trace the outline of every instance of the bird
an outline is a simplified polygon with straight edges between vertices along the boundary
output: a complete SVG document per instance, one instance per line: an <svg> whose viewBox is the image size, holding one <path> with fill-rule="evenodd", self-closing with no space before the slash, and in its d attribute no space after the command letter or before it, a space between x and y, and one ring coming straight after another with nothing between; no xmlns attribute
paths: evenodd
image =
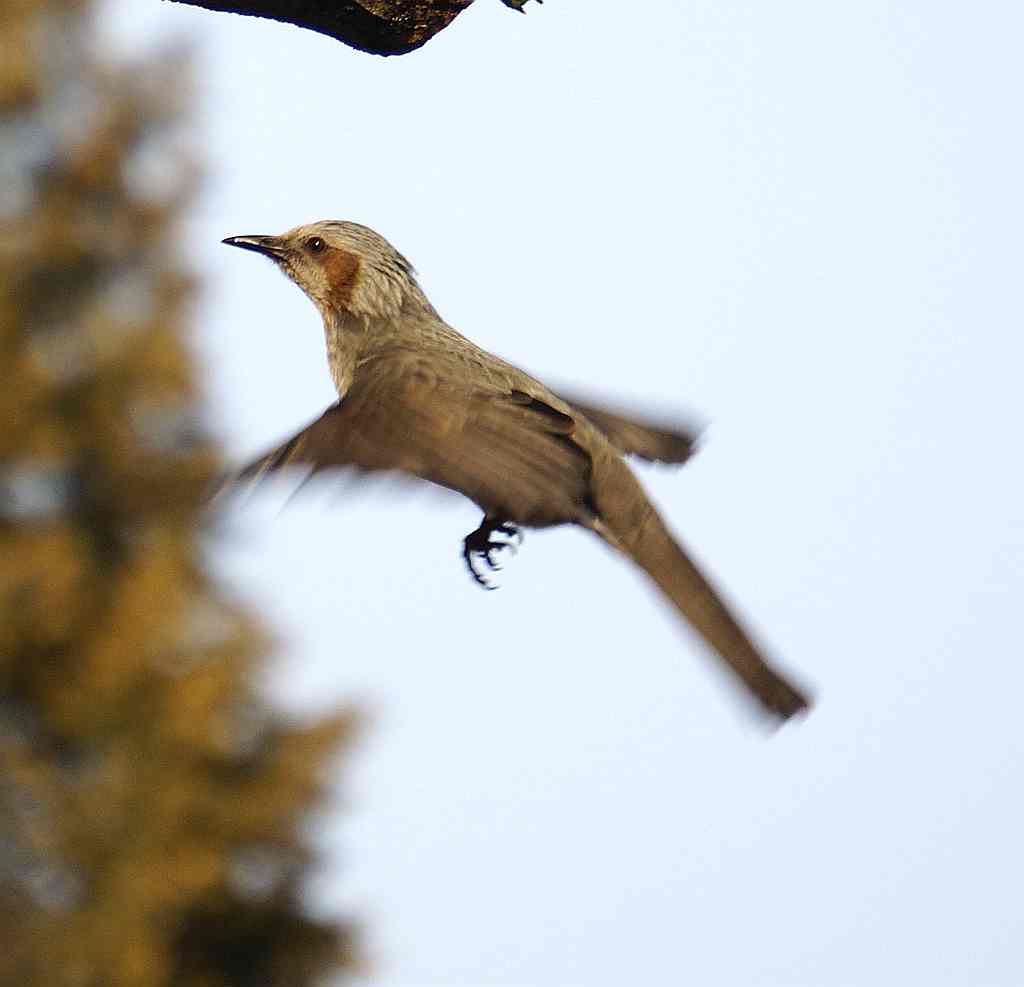
<svg viewBox="0 0 1024 987"><path fill-rule="evenodd" d="M384 237L367 226L344 220L326 220L298 226L280 235L235 235L221 242L265 256L302 290L322 316L328 367L339 398L322 416L281 444L229 475L227 488L291 465L315 472L339 468L406 473L465 495L484 512L480 526L463 541L463 556L475 578L484 583L481 567L497 568L499 553L520 541L521 529L571 524L588 530L638 566L767 714L780 722L810 707L808 693L771 664L717 590L666 525L626 461L626 455L675 464L687 461L698 441L693 433L642 421L558 394L524 371L474 344L444 321L427 298L409 261Z"/></svg>

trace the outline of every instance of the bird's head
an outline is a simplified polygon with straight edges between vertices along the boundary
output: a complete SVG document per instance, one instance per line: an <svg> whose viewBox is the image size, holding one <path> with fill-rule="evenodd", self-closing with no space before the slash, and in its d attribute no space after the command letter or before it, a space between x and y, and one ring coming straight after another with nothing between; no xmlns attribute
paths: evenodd
<svg viewBox="0 0 1024 987"><path fill-rule="evenodd" d="M347 317L396 319L406 304L413 302L428 304L417 284L412 266L385 238L369 228L356 223L331 220L302 225L278 236L250 235L227 237L222 243L261 253L272 259L288 277L294 281L314 303L327 322Z"/></svg>

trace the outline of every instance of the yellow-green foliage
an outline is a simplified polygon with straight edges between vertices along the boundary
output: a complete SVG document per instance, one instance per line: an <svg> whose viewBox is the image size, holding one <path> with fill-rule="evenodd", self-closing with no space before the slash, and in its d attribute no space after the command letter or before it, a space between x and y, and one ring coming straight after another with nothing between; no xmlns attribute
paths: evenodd
<svg viewBox="0 0 1024 987"><path fill-rule="evenodd" d="M306 730L285 726L264 705L250 684L265 643L254 621L210 581L200 559L202 501L219 463L198 422L190 357L180 338L193 289L174 253L175 227L194 178L180 155L180 105L188 66L173 57L115 71L92 65L87 53L84 3L8 0L0 8L0 328L0 874L0 984L91 987L303 985L351 963L350 929L314 922L297 905L298 883L311 862L298 828L321 794L324 771L352 724L341 716Z"/></svg>

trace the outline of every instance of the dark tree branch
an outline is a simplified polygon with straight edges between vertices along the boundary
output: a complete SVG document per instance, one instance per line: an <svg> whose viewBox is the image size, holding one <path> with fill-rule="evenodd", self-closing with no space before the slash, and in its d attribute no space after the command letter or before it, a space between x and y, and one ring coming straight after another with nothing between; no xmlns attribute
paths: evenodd
<svg viewBox="0 0 1024 987"><path fill-rule="evenodd" d="M400 55L420 47L446 26L474 0L175 0L213 10L264 17L297 25L329 36L359 50L381 55ZM521 12L527 0L501 0L508 6Z"/></svg>

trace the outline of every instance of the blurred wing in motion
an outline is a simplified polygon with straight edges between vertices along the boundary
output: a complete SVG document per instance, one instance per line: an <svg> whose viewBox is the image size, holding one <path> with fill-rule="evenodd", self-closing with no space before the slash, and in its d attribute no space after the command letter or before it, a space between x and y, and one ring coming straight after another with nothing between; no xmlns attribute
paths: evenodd
<svg viewBox="0 0 1024 987"><path fill-rule="evenodd" d="M435 367L407 358L381 359L377 374L362 374L348 395L307 427L224 480L220 489L261 479L265 474L290 466L305 467L311 472L344 467L368 470L399 470L459 491L503 517L537 516L536 524L571 518L545 517L550 511L508 511L500 508L537 500L534 492L500 489L509 486L539 484L548 494L568 477L551 474L557 462L568 465L577 505L586 499L581 485L584 457L569 438L574 423L568 416L519 392L473 394L451 381L437 379ZM640 420L568 397L561 398L590 421L621 452L654 462L681 465L697 450L697 430Z"/></svg>
<svg viewBox="0 0 1024 987"><path fill-rule="evenodd" d="M588 518L590 456L570 438L575 425L572 417L521 391L511 388L486 388L446 371L449 367L406 351L379 357L361 369L345 398L300 432L228 478L220 488L256 479L287 466L305 466L312 471L348 467L373 471L399 471L463 493L490 514L537 527Z"/></svg>

